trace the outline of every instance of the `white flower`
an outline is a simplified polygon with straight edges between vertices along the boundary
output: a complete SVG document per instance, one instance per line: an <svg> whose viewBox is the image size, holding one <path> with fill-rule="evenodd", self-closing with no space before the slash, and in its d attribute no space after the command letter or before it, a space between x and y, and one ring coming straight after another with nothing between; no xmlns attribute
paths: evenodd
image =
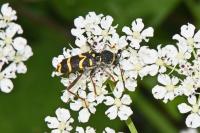
<svg viewBox="0 0 200 133"><path fill-rule="evenodd" d="M118 91L123 92L126 87L129 91L135 91L136 86L137 88L137 83L135 79L132 78L129 72L129 71L122 72L124 71L119 69L121 68L117 67L114 69L114 73L116 74L115 79L115 81L117 81L116 85L114 90Z"/></svg>
<svg viewBox="0 0 200 133"><path fill-rule="evenodd" d="M117 36L116 30L117 26L112 26L113 18L110 16L103 16L102 14L96 15L97 14L93 12L89 12L86 16L85 18L81 16L77 18L74 20L74 24L76 28L73 28L71 31L72 35L76 37L76 39L75 44L82 49L84 49L88 47L88 45L94 50L97 52L101 52L106 46L104 45L109 45L109 43L111 43L116 42Z"/></svg>
<svg viewBox="0 0 200 133"><path fill-rule="evenodd" d="M115 130L112 129L108 127L107 126L103 132L104 133L115 133Z"/></svg>
<svg viewBox="0 0 200 133"><path fill-rule="evenodd" d="M116 133L115 130L109 127L106 127L103 132L104 133ZM117 132L120 133L124 133L122 132Z"/></svg>
<svg viewBox="0 0 200 133"><path fill-rule="evenodd" d="M15 72L16 70L16 65L13 63L11 64L1 72L0 73L0 87L1 91L7 93L11 92L14 86L13 85L12 80L11 82L10 78L16 78Z"/></svg>
<svg viewBox="0 0 200 133"><path fill-rule="evenodd" d="M120 50L121 50L125 49L128 45L128 43L126 39L126 36L121 36L121 37L116 33L111 36L113 37L110 37L108 41L108 46L107 44L105 49L114 52L112 53L116 53Z"/></svg>
<svg viewBox="0 0 200 133"><path fill-rule="evenodd" d="M8 63L8 61L12 59L14 57L15 53L14 48L13 50L12 46L8 46L6 47L0 47L0 60L4 65L4 63Z"/></svg>
<svg viewBox="0 0 200 133"><path fill-rule="evenodd" d="M116 93L118 92L114 91L113 93L115 97L114 98L110 96L106 96L105 100L107 100L103 103L106 105L111 107L110 108L106 110L105 114L112 120L116 118L117 116L121 119L119 120L127 120L133 113L130 107L128 107L132 102L132 101L129 95L124 94L123 96Z"/></svg>
<svg viewBox="0 0 200 133"><path fill-rule="evenodd" d="M152 76L155 76L158 72L162 73L166 71L165 62L164 58L163 57L163 49L160 48L160 44L158 47L158 51L157 51L153 49L149 49L149 48L145 46L141 47L138 53L139 57L146 65L144 68L145 71Z"/></svg>
<svg viewBox="0 0 200 133"><path fill-rule="evenodd" d="M81 16L80 16L74 20L74 24L76 28L73 28L71 31L72 35L73 35L77 38L75 42L76 45L80 47L84 45L85 45L85 44L87 37L90 38L91 38L92 30L93 32L93 27L99 24L103 15L102 14L96 15L96 13L94 12L89 12L86 16L85 18ZM86 33L86 37L82 34Z"/></svg>
<svg viewBox="0 0 200 133"><path fill-rule="evenodd" d="M94 29L92 33L95 35L100 37L101 39L102 37L102 41L105 42L113 35L116 33L115 27L116 28L118 27L116 26L113 27L112 25L113 19L111 16L106 16L102 18L100 24L101 25L97 25L93 27Z"/></svg>
<svg viewBox="0 0 200 133"><path fill-rule="evenodd" d="M48 126L51 130L52 129L51 133L71 133L69 132L73 129L71 125L69 125L75 121L73 120L75 119L71 118L69 110L61 108L58 108L56 111L56 116L58 117L53 117L47 116L45 119L45 123L46 121Z"/></svg>
<svg viewBox="0 0 200 133"><path fill-rule="evenodd" d="M23 46L24 42L20 43L18 42L20 41L25 38L19 37L14 38L14 37L17 33L20 34L23 32L22 27L17 24L10 24L12 25L8 25L8 27L4 30L6 31L1 31L0 34L0 45L1 47L5 45L13 45L15 48L19 48L22 44ZM15 49L17 50L19 49Z"/></svg>
<svg viewBox="0 0 200 133"><path fill-rule="evenodd" d="M123 27L122 31L126 33L127 35L127 40L131 41L130 46L136 49L139 49L140 45L140 44L142 41L143 40L147 42L148 42L149 38L148 40L148 37L153 37L153 33L154 31L152 27L147 27L149 28L144 29L144 25L142 21L143 20L139 18L137 19L136 20L132 22L132 27L131 29L128 27L127 26Z"/></svg>
<svg viewBox="0 0 200 133"><path fill-rule="evenodd" d="M76 127L76 133L96 133L95 129L93 127L87 126L85 131L84 128L80 127Z"/></svg>
<svg viewBox="0 0 200 133"><path fill-rule="evenodd" d="M197 85L195 81L192 77L186 77L186 79L184 79L184 80L181 84L183 85L179 88L181 88L184 94L184 95L188 96L194 94L195 93L195 89L196 91L198 87L195 85Z"/></svg>
<svg viewBox="0 0 200 133"><path fill-rule="evenodd" d="M96 111L95 105L96 107L95 97L94 93L90 93L87 95L85 91L81 90L79 90L78 95L80 98L70 103L70 108L75 111L79 111L79 115L78 118L79 122L85 123L88 122L89 119L91 114L89 113L93 113L93 115Z"/></svg>
<svg viewBox="0 0 200 133"><path fill-rule="evenodd" d="M112 129L108 127L107 126L103 132L104 133L115 133L115 130Z"/></svg>
<svg viewBox="0 0 200 133"><path fill-rule="evenodd" d="M158 75L158 82L162 84L163 85L165 86L156 85L152 90L152 92L153 94L156 99L164 99L162 100L166 103L169 101L167 100L172 100L177 96L181 94L181 90L180 89L177 85L179 83L179 79L176 77L174 77L170 78L169 75L164 74Z"/></svg>
<svg viewBox="0 0 200 133"><path fill-rule="evenodd" d="M0 28L2 28L6 27L8 23L12 21L17 20L16 11L11 8L8 3L4 4L3 4L1 8L0 21Z"/></svg>
<svg viewBox="0 0 200 133"><path fill-rule="evenodd" d="M14 78L16 78L16 73L26 73L27 69L24 63L24 61L28 60L33 54L31 47L27 44L27 40L19 35L23 33L22 27L18 24L14 23L13 21L17 19L16 12L16 11L11 8L8 3L2 5L0 17L0 63L1 61L0 68L0 90L6 93L9 93L13 88L14 87L12 81L9 79Z"/></svg>
<svg viewBox="0 0 200 133"><path fill-rule="evenodd" d="M107 89L106 91L106 86L104 85L98 86L100 85L95 84L95 89L93 84L94 83L90 82L88 84L88 90L90 90L92 92L96 95L95 98L97 104L98 104L102 103L105 98L105 95L109 94L108 93Z"/></svg>
<svg viewBox="0 0 200 133"><path fill-rule="evenodd" d="M175 59L177 65L179 62L179 64L187 62L187 60L191 58L191 52L189 52L187 46L185 45L179 45L178 48L178 52L176 56L176 61Z"/></svg>
<svg viewBox="0 0 200 133"><path fill-rule="evenodd" d="M200 127L200 100L197 100L196 96L192 95L193 96L188 97L188 102L192 105L190 106L185 103L180 104L179 103L178 108L181 113L187 113L191 112L190 113L187 117L186 120L186 124L188 127L195 128Z"/></svg>
<svg viewBox="0 0 200 133"><path fill-rule="evenodd" d="M153 49L150 49L146 46L142 46L138 52L138 54L140 58L142 61L143 62L146 64L152 64L156 61L157 57L157 51Z"/></svg>
<svg viewBox="0 0 200 133"><path fill-rule="evenodd" d="M159 50L157 51L151 49L147 49L146 51L147 55L141 54L141 57L144 58L145 56L150 65L146 66L146 69L150 72L148 72L151 76L155 76L158 73L164 73L168 70L167 69L166 67L170 66L174 67L175 66L180 62L183 60L177 57L179 53L178 52L176 47L172 45L167 45L161 48L161 45L158 45L157 49ZM149 61L148 60L148 55L149 57Z"/></svg>
<svg viewBox="0 0 200 133"><path fill-rule="evenodd" d="M17 67L17 73L26 73L27 69L24 63L23 62L29 59L33 54L31 47L29 45L25 45L27 46L23 46L25 47L19 51L17 51L14 58L14 62L16 63Z"/></svg>
<svg viewBox="0 0 200 133"><path fill-rule="evenodd" d="M123 51L121 57L122 55L120 62L121 68L125 71L129 72L129 73L131 77L136 79L138 76L138 75L142 78L147 75L148 75L148 71L149 70L145 69L145 65L146 65L139 56L137 51L129 47L128 49L124 50Z"/></svg>
<svg viewBox="0 0 200 133"><path fill-rule="evenodd" d="M181 28L181 36L178 34L174 35L173 38L174 39L178 41L177 45L179 46L184 45L187 47L187 51L190 52L192 52L193 47L198 48L200 48L200 32L199 30L196 34L195 31L195 26L189 23L187 24L189 25L183 25Z"/></svg>
<svg viewBox="0 0 200 133"><path fill-rule="evenodd" d="M169 44L165 46L160 50L160 58L162 58L163 59L165 64L169 66L170 65L174 66L178 64L177 63L176 60L180 61L180 59L176 56L178 55L178 51L176 47L173 45ZM158 47L158 51L159 53L159 49Z"/></svg>

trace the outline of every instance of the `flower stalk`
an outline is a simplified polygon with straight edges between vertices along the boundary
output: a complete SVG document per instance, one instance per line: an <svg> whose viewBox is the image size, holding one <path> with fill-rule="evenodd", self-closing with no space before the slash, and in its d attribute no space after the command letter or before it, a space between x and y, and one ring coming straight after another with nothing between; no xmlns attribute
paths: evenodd
<svg viewBox="0 0 200 133"><path fill-rule="evenodd" d="M132 120L130 119L132 118L127 118L129 119L125 121L125 122L129 129L131 133L138 133L136 128Z"/></svg>
<svg viewBox="0 0 200 133"><path fill-rule="evenodd" d="M138 133L136 128L133 122L130 117L126 120L125 121L125 122L129 129L130 133ZM109 85L111 91L115 90L114 89L114 83L112 81L108 81L108 85Z"/></svg>

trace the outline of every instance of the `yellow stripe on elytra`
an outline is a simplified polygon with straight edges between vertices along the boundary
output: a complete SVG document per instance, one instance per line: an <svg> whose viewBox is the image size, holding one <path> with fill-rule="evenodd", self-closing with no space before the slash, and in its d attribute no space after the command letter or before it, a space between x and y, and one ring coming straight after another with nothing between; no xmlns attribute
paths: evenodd
<svg viewBox="0 0 200 133"><path fill-rule="evenodd" d="M94 65L93 64L92 60L90 58L89 61L90 66Z"/></svg>
<svg viewBox="0 0 200 133"><path fill-rule="evenodd" d="M68 58L67 60L67 64L69 73L72 71L71 62L70 64L71 58Z"/></svg>
<svg viewBox="0 0 200 133"><path fill-rule="evenodd" d="M61 64L58 64L57 66L57 70L60 74L61 72L61 66L62 68Z"/></svg>
<svg viewBox="0 0 200 133"><path fill-rule="evenodd" d="M83 63L86 58L87 57L81 54L79 56L81 59L79 63L79 68L82 69L83 69Z"/></svg>

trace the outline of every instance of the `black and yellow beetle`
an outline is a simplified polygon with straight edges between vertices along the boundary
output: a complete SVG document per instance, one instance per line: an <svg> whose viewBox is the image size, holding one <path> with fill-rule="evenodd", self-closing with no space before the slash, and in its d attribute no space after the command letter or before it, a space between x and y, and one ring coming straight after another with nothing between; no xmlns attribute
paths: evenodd
<svg viewBox="0 0 200 133"><path fill-rule="evenodd" d="M100 53L95 53L94 51L90 51L85 53L83 53L79 55L73 56L69 58L63 59L60 64L57 65L57 67L56 71L67 75L71 73L78 72L82 72L86 69L93 69L99 66L103 66L116 65L118 63L119 57L119 51L117 54L107 50L105 50Z"/></svg>
<svg viewBox="0 0 200 133"><path fill-rule="evenodd" d="M74 95L75 95L80 98L80 97L75 94L69 90L76 84L76 83L81 77L83 72L86 70L91 70L90 73L90 77L92 81L94 87L94 91L96 95L96 89L95 84L92 78L92 75L94 71L95 73L95 69L101 67L101 68L106 67L111 67L112 65L116 66L115 65L119 64L119 59L121 55L121 50L120 50L116 53L106 50L104 50L100 53L97 53L93 51L91 51L67 58L63 59L57 66L56 71L60 73L68 75L71 73L79 72L81 73L67 88L68 91Z"/></svg>

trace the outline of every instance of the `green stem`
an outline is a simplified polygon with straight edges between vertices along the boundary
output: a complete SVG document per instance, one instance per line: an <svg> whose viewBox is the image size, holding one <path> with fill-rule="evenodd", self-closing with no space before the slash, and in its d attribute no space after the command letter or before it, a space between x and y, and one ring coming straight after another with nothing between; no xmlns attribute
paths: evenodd
<svg viewBox="0 0 200 133"><path fill-rule="evenodd" d="M131 133L138 133L136 128L132 120L130 119L132 118L128 118L125 122L129 129Z"/></svg>
<svg viewBox="0 0 200 133"><path fill-rule="evenodd" d="M197 59L197 55L194 49L194 48L193 46L192 52L195 59Z"/></svg>
<svg viewBox="0 0 200 133"><path fill-rule="evenodd" d="M166 65L166 67L172 70L170 73L170 75L173 71L177 71L175 72L179 73L178 68L177 70L176 66L174 67Z"/></svg>
<svg viewBox="0 0 200 133"><path fill-rule="evenodd" d="M129 129L131 133L138 133L136 128L132 120L130 119L132 118L128 118L125 122ZM111 91L115 90L114 89L114 83L112 81L108 81L108 85L109 85Z"/></svg>
<svg viewBox="0 0 200 133"><path fill-rule="evenodd" d="M198 104L200 100L200 94L198 98Z"/></svg>

